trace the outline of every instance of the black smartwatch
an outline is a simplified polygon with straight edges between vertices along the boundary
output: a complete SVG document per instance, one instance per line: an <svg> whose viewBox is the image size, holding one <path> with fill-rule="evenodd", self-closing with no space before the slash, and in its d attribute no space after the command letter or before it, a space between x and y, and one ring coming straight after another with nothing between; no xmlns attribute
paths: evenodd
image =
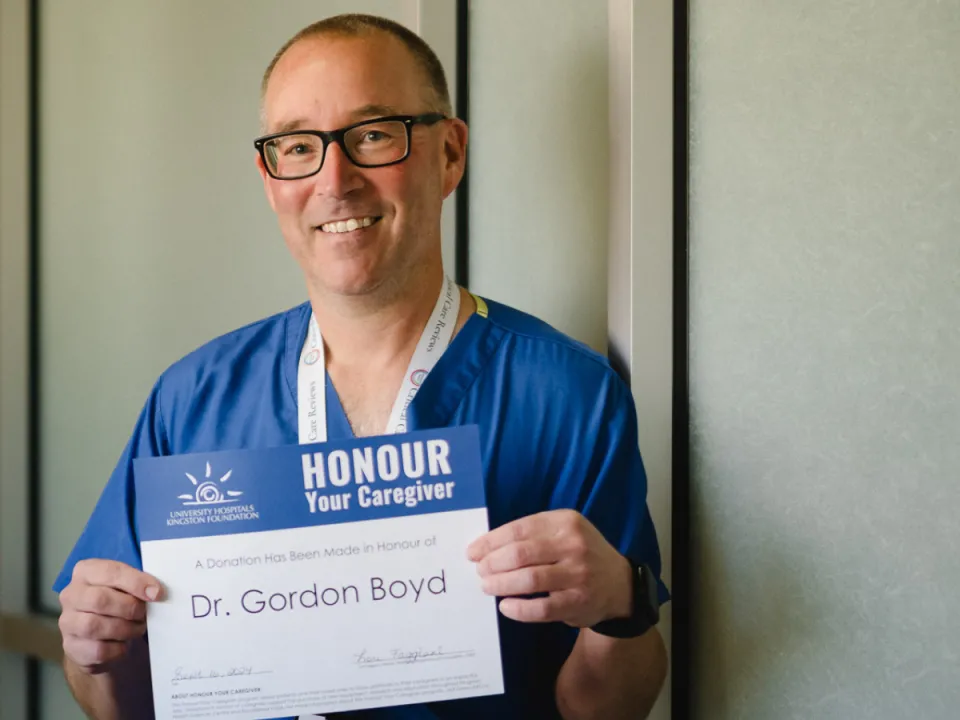
<svg viewBox="0 0 960 720"><path fill-rule="evenodd" d="M651 569L646 564L638 564L628 559L631 565L633 581L632 614L628 617L608 619L589 628L598 633L612 637L626 639L640 636L659 622L659 607L657 582Z"/></svg>

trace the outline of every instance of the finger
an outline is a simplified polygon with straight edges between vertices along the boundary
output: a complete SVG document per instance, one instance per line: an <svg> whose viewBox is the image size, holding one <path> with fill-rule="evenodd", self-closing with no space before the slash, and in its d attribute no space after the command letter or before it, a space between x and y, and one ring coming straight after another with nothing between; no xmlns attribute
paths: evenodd
<svg viewBox="0 0 960 720"><path fill-rule="evenodd" d="M516 598L505 598L500 601L499 605L500 613L509 618L521 622L541 623L546 622L562 622L571 617L576 606L571 592L556 592L544 597L528 599Z"/></svg>
<svg viewBox="0 0 960 720"><path fill-rule="evenodd" d="M161 590L161 583L154 577L123 563L111 560L99 559L90 559L78 562L74 569L73 580L88 584L109 587L122 591L146 601L152 601L159 598Z"/></svg>
<svg viewBox="0 0 960 720"><path fill-rule="evenodd" d="M542 566L529 567L502 573L498 573L484 577L481 584L484 592L488 594L500 597L515 595L529 595L537 593L546 593L564 590L572 587L572 579L567 569L561 565L540 565Z"/></svg>
<svg viewBox="0 0 960 720"><path fill-rule="evenodd" d="M143 636L146 630L146 623L132 621L89 613L72 611L63 613L60 618L59 626L64 636L70 635L85 640L108 641L125 641Z"/></svg>
<svg viewBox="0 0 960 720"><path fill-rule="evenodd" d="M146 616L146 603L130 594L109 587L81 584L70 584L61 595L61 604L65 610L71 610L118 618L133 621L144 621Z"/></svg>
<svg viewBox="0 0 960 720"><path fill-rule="evenodd" d="M126 642L85 640L71 636L65 636L63 646L65 655L73 662L87 672L94 673L101 671L105 665L124 656L128 650Z"/></svg>
<svg viewBox="0 0 960 720"><path fill-rule="evenodd" d="M541 540L523 540L500 547L487 553L477 565L478 573L483 576L520 569L526 567L551 564L561 559L558 547L553 543L545 542Z"/></svg>
<svg viewBox="0 0 960 720"><path fill-rule="evenodd" d="M472 542L467 549L468 558L473 561L480 561L491 552L512 543L524 541L549 532L551 525L551 515L556 511L547 511L521 518L503 525L483 535Z"/></svg>

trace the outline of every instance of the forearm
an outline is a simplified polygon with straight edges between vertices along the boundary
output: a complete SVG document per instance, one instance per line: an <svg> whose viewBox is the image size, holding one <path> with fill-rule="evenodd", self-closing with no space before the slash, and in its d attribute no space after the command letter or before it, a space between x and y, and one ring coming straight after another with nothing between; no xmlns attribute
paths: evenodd
<svg viewBox="0 0 960 720"><path fill-rule="evenodd" d="M565 720L634 720L647 717L657 698L666 676L667 664L666 650L659 632L654 628L640 637L627 640L610 638L585 629L581 630L574 648L559 674L556 689L556 701L561 714Z"/></svg>
<svg viewBox="0 0 960 720"><path fill-rule="evenodd" d="M77 702L88 717L94 720L124 720L128 719L147 720L154 717L149 674L148 650L143 639L132 642L127 655L108 671L97 674L89 674L68 659L64 658L64 672L69 686Z"/></svg>

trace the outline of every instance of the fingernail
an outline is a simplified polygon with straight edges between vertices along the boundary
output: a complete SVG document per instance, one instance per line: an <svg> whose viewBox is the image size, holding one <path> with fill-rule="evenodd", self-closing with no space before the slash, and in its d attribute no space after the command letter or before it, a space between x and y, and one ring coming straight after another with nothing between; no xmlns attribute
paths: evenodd
<svg viewBox="0 0 960 720"><path fill-rule="evenodd" d="M146 588L145 593L149 600L155 600L159 596L160 588L154 585L151 585Z"/></svg>

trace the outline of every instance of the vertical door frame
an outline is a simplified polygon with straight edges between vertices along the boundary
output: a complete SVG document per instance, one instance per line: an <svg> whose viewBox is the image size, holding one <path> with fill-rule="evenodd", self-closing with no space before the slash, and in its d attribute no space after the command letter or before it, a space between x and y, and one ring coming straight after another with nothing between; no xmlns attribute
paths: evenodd
<svg viewBox="0 0 960 720"><path fill-rule="evenodd" d="M610 214L608 308L611 363L630 382L638 412L639 440L649 480L649 505L657 528L664 564L664 577L671 591L671 601L664 609L661 630L667 642L671 663L669 682L651 717L660 720L690 717L689 509L688 496L687 270L687 2L683 0L608 0L610 109Z"/></svg>

